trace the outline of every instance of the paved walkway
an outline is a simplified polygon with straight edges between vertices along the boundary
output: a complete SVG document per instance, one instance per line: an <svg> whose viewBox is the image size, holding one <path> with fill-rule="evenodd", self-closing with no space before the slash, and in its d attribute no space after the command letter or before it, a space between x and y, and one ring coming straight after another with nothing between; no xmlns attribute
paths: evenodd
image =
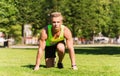
<svg viewBox="0 0 120 76"><path fill-rule="evenodd" d="M9 46L9 48L38 48L38 46L34 46L26 45L11 45L13 46Z"/></svg>
<svg viewBox="0 0 120 76"><path fill-rule="evenodd" d="M79 44L81 45L74 45L75 48L82 47L120 47L120 44L83 44L85 45ZM38 46L34 46L24 45L13 45L8 48L38 48Z"/></svg>

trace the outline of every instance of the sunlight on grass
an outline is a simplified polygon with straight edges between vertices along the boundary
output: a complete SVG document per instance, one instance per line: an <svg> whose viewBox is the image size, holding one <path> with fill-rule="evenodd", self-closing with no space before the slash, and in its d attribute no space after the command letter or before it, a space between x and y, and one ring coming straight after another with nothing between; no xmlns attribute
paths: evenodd
<svg viewBox="0 0 120 76"><path fill-rule="evenodd" d="M36 56L37 50L38 49L18 49L4 48L0 48L0 76L118 76L120 75L119 70L120 72L120 51L119 53L120 48L113 48L109 47L107 48L80 48L75 50L76 54L76 62L79 69L77 71L73 71L71 68L71 66L69 56L67 52L66 51L65 57L63 61L64 65L64 69L60 69L56 68L56 66L52 68L45 68L44 65L45 67L44 56L42 59L40 70L36 71L33 70L35 63ZM58 60L58 59L59 58L55 59Z"/></svg>

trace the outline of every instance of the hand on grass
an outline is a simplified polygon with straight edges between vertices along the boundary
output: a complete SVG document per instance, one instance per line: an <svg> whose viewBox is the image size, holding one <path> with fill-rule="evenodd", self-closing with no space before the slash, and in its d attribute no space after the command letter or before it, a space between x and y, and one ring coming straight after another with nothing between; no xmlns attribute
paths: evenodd
<svg viewBox="0 0 120 76"><path fill-rule="evenodd" d="M35 70L39 70L39 66L35 66L34 69Z"/></svg>
<svg viewBox="0 0 120 76"><path fill-rule="evenodd" d="M72 65L72 69L74 70L78 70L77 66L76 65Z"/></svg>

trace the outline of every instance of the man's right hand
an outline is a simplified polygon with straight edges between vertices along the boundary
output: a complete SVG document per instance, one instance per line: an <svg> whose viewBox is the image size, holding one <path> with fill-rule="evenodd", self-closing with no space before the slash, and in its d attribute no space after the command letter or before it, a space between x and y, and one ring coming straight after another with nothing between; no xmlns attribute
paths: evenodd
<svg viewBox="0 0 120 76"><path fill-rule="evenodd" d="M39 70L39 66L35 66L34 69L35 70Z"/></svg>

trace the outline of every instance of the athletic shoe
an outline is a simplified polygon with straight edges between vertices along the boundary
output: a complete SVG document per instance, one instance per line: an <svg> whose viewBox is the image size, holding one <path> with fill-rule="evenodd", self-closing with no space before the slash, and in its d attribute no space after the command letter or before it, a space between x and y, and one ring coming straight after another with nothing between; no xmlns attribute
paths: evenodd
<svg viewBox="0 0 120 76"><path fill-rule="evenodd" d="M74 70L78 70L77 66L76 65L72 65L72 69Z"/></svg>
<svg viewBox="0 0 120 76"><path fill-rule="evenodd" d="M58 63L57 66L60 70L61 69L63 68L63 64L62 63Z"/></svg>

